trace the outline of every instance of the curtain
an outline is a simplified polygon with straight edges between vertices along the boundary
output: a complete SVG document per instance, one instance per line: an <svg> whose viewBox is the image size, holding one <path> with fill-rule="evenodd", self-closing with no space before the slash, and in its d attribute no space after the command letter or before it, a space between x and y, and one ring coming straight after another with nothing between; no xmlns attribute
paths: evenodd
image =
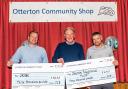
<svg viewBox="0 0 128 89"><path fill-rule="evenodd" d="M54 53L56 47L58 43L64 41L64 35L63 37L64 32L63 32L65 28L69 26L73 26L76 30L76 41L82 44L84 48L85 55L86 57L86 54L87 48L91 46L92 44L91 38L91 34L96 31L98 31L102 33L104 39L109 36L114 36L118 38L119 44L118 50L114 51L114 54L116 58L119 62L119 66L116 69L117 78L118 82L128 82L128 54L127 56L128 50L128 19L127 21L128 13L128 0L117 0L118 3L118 21L116 22L61 22L60 24L60 22L34 23L9 23L9 3L11 0L10 1L8 0L1 0L0 3L0 61L1 59L0 64L0 89L6 88L4 89L10 89L11 87L11 72L12 70L6 66L7 62L15 52L17 49L21 44L21 43L27 39L27 35L30 31L34 29L39 32L39 42L38 44L46 49L48 55L49 61L50 62L52 62L52 57ZM115 0L50 0L51 1L117 1ZM38 1L36 0L13 0L11 1ZM39 1L50 1L48 0L38 0Z"/></svg>

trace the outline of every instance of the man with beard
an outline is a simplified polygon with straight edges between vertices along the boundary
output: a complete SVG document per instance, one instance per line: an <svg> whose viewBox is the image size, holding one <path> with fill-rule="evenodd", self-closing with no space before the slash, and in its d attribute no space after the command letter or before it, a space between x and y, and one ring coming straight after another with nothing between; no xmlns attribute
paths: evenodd
<svg viewBox="0 0 128 89"><path fill-rule="evenodd" d="M89 59L93 59L105 57L109 57L114 56L113 53L112 48L111 48L103 43L103 39L102 35L98 32L94 32L92 35L93 47L92 45L89 49L88 47L86 58ZM91 89L113 89L113 83L106 83L108 84L104 84L91 86ZM118 61L116 60L114 60L113 63L116 67L118 65Z"/></svg>

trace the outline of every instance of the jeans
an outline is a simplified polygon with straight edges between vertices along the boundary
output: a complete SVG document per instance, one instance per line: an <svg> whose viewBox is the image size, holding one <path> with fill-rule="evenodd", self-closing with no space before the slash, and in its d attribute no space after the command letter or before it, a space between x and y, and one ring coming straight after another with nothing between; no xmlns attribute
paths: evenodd
<svg viewBox="0 0 128 89"><path fill-rule="evenodd" d="M106 83L108 84L104 84L91 86L91 89L113 89L113 83Z"/></svg>

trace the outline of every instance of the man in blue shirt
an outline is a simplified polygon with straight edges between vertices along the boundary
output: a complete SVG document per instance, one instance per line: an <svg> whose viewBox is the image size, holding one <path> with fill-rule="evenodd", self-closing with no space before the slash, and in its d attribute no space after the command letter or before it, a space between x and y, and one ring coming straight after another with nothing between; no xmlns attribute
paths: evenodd
<svg viewBox="0 0 128 89"><path fill-rule="evenodd" d="M52 60L54 63L60 63L64 64L64 62L70 62L74 61L83 60L85 59L84 54L83 48L82 45L76 42L75 41L75 29L72 27L67 27L64 31L65 42L59 43L56 49L53 57Z"/></svg>
<svg viewBox="0 0 128 89"><path fill-rule="evenodd" d="M12 57L10 61L8 61L7 66L10 67L11 67L13 63L48 63L48 60L46 52L44 48L40 47L37 45L38 39L38 33L35 31L31 31L28 36L28 43L29 44L20 46Z"/></svg>
<svg viewBox="0 0 128 89"><path fill-rule="evenodd" d="M72 27L67 27L64 31L65 42L59 43L55 51L54 55L52 59L53 63L60 63L64 64L66 62L70 62L74 61L83 60L85 59L84 54L83 48L82 45L76 42L75 41L75 29ZM66 87L66 80L65 83L64 89L68 89Z"/></svg>

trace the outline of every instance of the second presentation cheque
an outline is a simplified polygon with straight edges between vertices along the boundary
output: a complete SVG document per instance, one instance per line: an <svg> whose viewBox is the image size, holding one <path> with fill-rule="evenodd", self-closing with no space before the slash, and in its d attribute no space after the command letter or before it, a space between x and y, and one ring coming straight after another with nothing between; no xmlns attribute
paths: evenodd
<svg viewBox="0 0 128 89"><path fill-rule="evenodd" d="M66 82L67 88L68 89L78 88L87 86L96 85L103 84L107 83L116 82L116 78L115 67L113 63L114 57L107 57L103 58L100 58L80 61L75 62L65 63L64 67L65 69Z"/></svg>

